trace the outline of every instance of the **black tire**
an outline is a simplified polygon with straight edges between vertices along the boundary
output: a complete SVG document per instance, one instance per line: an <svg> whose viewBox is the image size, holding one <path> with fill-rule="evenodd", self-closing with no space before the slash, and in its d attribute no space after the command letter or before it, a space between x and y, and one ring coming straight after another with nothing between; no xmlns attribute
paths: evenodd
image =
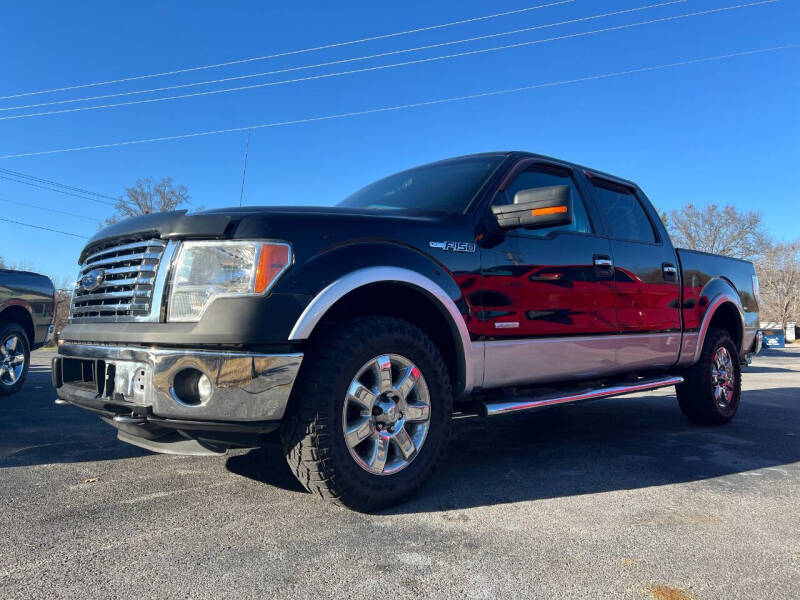
<svg viewBox="0 0 800 600"><path fill-rule="evenodd" d="M15 355L21 354L24 358L23 368L20 375L12 382L6 369L7 362L9 354L7 350L3 350L0 354L0 396L9 396L14 394L20 390L23 385L28 372L30 360L30 345L27 334L23 328L15 323L5 323L0 326L0 345L5 349L6 343L16 336L20 347L16 347Z"/></svg>
<svg viewBox="0 0 800 600"><path fill-rule="evenodd" d="M698 362L684 373L684 382L676 387L678 402L683 414L692 422L702 425L723 425L732 420L739 407L741 395L741 370L737 348L728 332L720 329L709 329ZM729 401L726 394L721 395L722 401L715 396L714 359L720 349L726 350L731 362L730 375L726 376L731 394Z"/></svg>
<svg viewBox="0 0 800 600"><path fill-rule="evenodd" d="M307 351L281 427L281 439L288 464L299 481L308 491L325 499L361 511L372 511L400 503L415 493L429 477L446 449L450 434L453 398L447 369L439 351L432 341L422 330L408 322L392 317L368 316L349 320L335 325L313 341ZM415 456L402 470L392 474L375 475L357 463L346 443L343 429L346 394L359 369L375 357L387 354L403 355L416 365L424 378L430 398L430 414L426 436Z"/></svg>

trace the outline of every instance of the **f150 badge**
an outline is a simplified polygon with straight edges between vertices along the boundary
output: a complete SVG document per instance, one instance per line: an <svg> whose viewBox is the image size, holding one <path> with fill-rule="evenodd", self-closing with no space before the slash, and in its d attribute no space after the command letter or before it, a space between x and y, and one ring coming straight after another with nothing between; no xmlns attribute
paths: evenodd
<svg viewBox="0 0 800 600"><path fill-rule="evenodd" d="M446 251L475 253L475 244L470 242L462 242L446 241L440 242L430 241L429 244L431 248L438 248Z"/></svg>

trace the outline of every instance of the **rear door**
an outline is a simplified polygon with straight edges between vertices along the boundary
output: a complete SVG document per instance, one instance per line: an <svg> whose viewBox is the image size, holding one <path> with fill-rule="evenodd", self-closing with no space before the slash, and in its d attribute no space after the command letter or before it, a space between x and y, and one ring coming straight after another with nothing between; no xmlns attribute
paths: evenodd
<svg viewBox="0 0 800 600"><path fill-rule="evenodd" d="M619 359L633 362L638 367L662 367L671 365L677 360L681 341L680 282L676 253L663 232L654 222L657 217L640 191L621 182L588 173L590 192L604 220L609 236L614 269L614 278L616 318L620 333L626 337L624 354Z"/></svg>

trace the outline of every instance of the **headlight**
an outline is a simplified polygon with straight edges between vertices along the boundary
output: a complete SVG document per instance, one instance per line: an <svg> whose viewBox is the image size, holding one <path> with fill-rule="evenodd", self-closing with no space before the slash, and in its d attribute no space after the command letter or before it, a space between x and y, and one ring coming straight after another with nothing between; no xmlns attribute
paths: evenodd
<svg viewBox="0 0 800 600"><path fill-rule="evenodd" d="M276 242L204 242L183 242L174 266L168 303L168 321L197 321L214 299L221 297L264 295L291 263L291 250L289 244Z"/></svg>

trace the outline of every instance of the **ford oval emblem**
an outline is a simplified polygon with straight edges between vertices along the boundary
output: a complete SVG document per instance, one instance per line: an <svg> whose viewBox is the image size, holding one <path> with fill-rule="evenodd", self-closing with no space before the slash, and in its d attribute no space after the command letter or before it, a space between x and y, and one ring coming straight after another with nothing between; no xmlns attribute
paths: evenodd
<svg viewBox="0 0 800 600"><path fill-rule="evenodd" d="M93 269L82 276L79 281L79 285L81 289L91 292L99 288L103 282L105 274L103 269Z"/></svg>

